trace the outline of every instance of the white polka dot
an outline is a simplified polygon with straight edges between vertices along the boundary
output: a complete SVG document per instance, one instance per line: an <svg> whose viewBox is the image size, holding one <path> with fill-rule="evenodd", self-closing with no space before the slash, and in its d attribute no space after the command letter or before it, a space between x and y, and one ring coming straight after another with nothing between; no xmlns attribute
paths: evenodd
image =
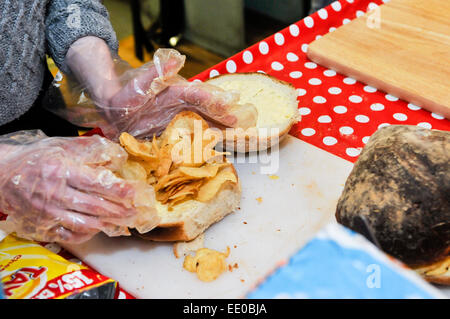
<svg viewBox="0 0 450 319"><path fill-rule="evenodd" d="M211 78L216 76L220 74L219 73L217 70L213 69L214 70L211 70L209 75L210 77Z"/></svg>
<svg viewBox="0 0 450 319"><path fill-rule="evenodd" d="M392 101L393 101L393 102L398 100L399 98L390 94L386 94L385 97L387 100Z"/></svg>
<svg viewBox="0 0 450 319"><path fill-rule="evenodd" d="M310 69L315 69L317 66L317 64L312 62L307 62L303 65L307 68Z"/></svg>
<svg viewBox="0 0 450 319"><path fill-rule="evenodd" d="M292 71L294 72L290 72L289 76L294 79L298 79L298 78L302 77L302 72L300 71Z"/></svg>
<svg viewBox="0 0 450 319"><path fill-rule="evenodd" d="M328 146L331 146L336 144L337 143L337 139L331 136L327 136L323 138L323 143Z"/></svg>
<svg viewBox="0 0 450 319"><path fill-rule="evenodd" d="M376 3L370 2L372 3L369 3L368 7L368 11L374 10L374 9L378 8L378 5Z"/></svg>
<svg viewBox="0 0 450 319"><path fill-rule="evenodd" d="M311 113L311 110L309 108L305 107L302 107L298 109L299 114L302 115L307 115Z"/></svg>
<svg viewBox="0 0 450 319"><path fill-rule="evenodd" d="M315 134L317 132L312 128L305 128L303 129L302 129L301 133L303 134L301 135L307 136L311 136Z"/></svg>
<svg viewBox="0 0 450 319"><path fill-rule="evenodd" d="M243 57L243 61L247 64L249 64L253 62L253 56L251 52L247 50L245 52L244 50Z"/></svg>
<svg viewBox="0 0 450 319"><path fill-rule="evenodd" d="M315 96L313 99L314 102L318 104L321 104L326 103L327 100L324 97L320 96Z"/></svg>
<svg viewBox="0 0 450 319"><path fill-rule="evenodd" d="M370 136L366 136L362 138L362 142L365 144L367 144L370 138Z"/></svg>
<svg viewBox="0 0 450 319"><path fill-rule="evenodd" d="M295 62L298 61L299 57L295 54L291 52L289 52L288 54L287 52L286 59L291 62Z"/></svg>
<svg viewBox="0 0 450 319"><path fill-rule="evenodd" d="M436 119L441 120L445 118L445 117L439 114L435 113L431 113L431 116Z"/></svg>
<svg viewBox="0 0 450 319"><path fill-rule="evenodd" d="M353 133L354 131L355 130L351 127L348 126L344 126L340 128L339 131L342 135L349 135Z"/></svg>
<svg viewBox="0 0 450 319"><path fill-rule="evenodd" d="M406 121L407 119L407 115L406 115L402 113L397 113L393 114L394 119L398 120L399 121Z"/></svg>
<svg viewBox="0 0 450 319"><path fill-rule="evenodd" d="M355 79L350 77L347 77L343 79L343 81L345 84L352 85L356 83L356 80Z"/></svg>
<svg viewBox="0 0 450 319"><path fill-rule="evenodd" d="M323 9L318 10L318 14L320 18L325 20L326 18L327 20L328 14L328 13L326 9L322 8Z"/></svg>
<svg viewBox="0 0 450 319"><path fill-rule="evenodd" d="M384 105L380 103L375 103L371 105L370 108L373 111L380 111L384 110Z"/></svg>
<svg viewBox="0 0 450 319"><path fill-rule="evenodd" d="M333 70L327 69L329 70L325 70L323 73L324 75L328 77L332 77L336 75L336 72Z"/></svg>
<svg viewBox="0 0 450 319"><path fill-rule="evenodd" d="M370 120L368 116L362 115L357 115L355 118L356 121L360 123L368 123Z"/></svg>
<svg viewBox="0 0 450 319"><path fill-rule="evenodd" d="M335 113L339 114L343 114L347 112L347 108L345 106L339 105L337 107L336 105L333 109Z"/></svg>
<svg viewBox="0 0 450 319"><path fill-rule="evenodd" d="M262 70L259 70L256 72L266 74L266 72Z"/></svg>
<svg viewBox="0 0 450 319"><path fill-rule="evenodd" d="M414 104L410 103L406 106L411 110L416 111L421 109L422 108Z"/></svg>
<svg viewBox="0 0 450 319"><path fill-rule="evenodd" d="M226 68L229 73L235 73L237 68L236 65L236 63L232 60L228 60L226 64Z"/></svg>
<svg viewBox="0 0 450 319"><path fill-rule="evenodd" d="M329 32L334 32L336 29L336 27L330 27L329 30Z"/></svg>
<svg viewBox="0 0 450 319"><path fill-rule="evenodd" d="M195 82L200 83L203 81L199 79L195 79L195 80L192 81Z"/></svg>
<svg viewBox="0 0 450 319"><path fill-rule="evenodd" d="M331 4L331 5L334 11L339 12L341 9L341 5L339 1L336 1Z"/></svg>
<svg viewBox="0 0 450 319"><path fill-rule="evenodd" d="M356 16L359 17L363 16L365 14L364 11L359 10L357 11L356 12Z"/></svg>
<svg viewBox="0 0 450 319"><path fill-rule="evenodd" d="M347 148L346 150L346 154L351 157L355 157L359 155L361 151L359 149L355 148Z"/></svg>
<svg viewBox="0 0 450 319"><path fill-rule="evenodd" d="M331 123L332 121L331 117L327 115L323 115L319 117L318 120L319 123Z"/></svg>
<svg viewBox="0 0 450 319"><path fill-rule="evenodd" d="M260 53L264 55L268 54L269 50L269 46L268 45L265 41L261 41L259 44L259 49Z"/></svg>
<svg viewBox="0 0 450 319"><path fill-rule="evenodd" d="M317 40L323 37L320 35L318 35L314 38Z"/></svg>
<svg viewBox="0 0 450 319"><path fill-rule="evenodd" d="M335 95L337 95L341 93L342 91L343 90L338 87L330 87L328 90L329 93Z"/></svg>
<svg viewBox="0 0 450 319"><path fill-rule="evenodd" d="M309 17L304 18L304 22L305 24L308 28L312 28L314 25L314 19L313 21L312 17L308 16Z"/></svg>
<svg viewBox="0 0 450 319"><path fill-rule="evenodd" d="M357 103L363 102L361 101L364 99L361 99L363 98L357 95L353 95L348 98L350 102Z"/></svg>
<svg viewBox="0 0 450 319"><path fill-rule="evenodd" d="M351 20L347 18L345 18L344 20L343 18L343 23L344 25L349 23L350 21L351 23Z"/></svg>
<svg viewBox="0 0 450 319"><path fill-rule="evenodd" d="M378 124L378 129L380 129L384 127L386 127L392 125L389 123L383 123L379 125Z"/></svg>
<svg viewBox="0 0 450 319"><path fill-rule="evenodd" d="M299 88L298 87L297 92L298 96L302 96L306 95L307 91L305 89Z"/></svg>
<svg viewBox="0 0 450 319"><path fill-rule="evenodd" d="M345 0L349 3L353 3L355 1L353 0Z"/></svg>
<svg viewBox="0 0 450 319"><path fill-rule="evenodd" d="M308 48L308 44L302 44L301 48L302 52L307 53Z"/></svg>
<svg viewBox="0 0 450 319"><path fill-rule="evenodd" d="M280 71L284 69L284 67L280 62L274 61L273 63L272 61L271 68L276 71Z"/></svg>
<svg viewBox="0 0 450 319"><path fill-rule="evenodd" d="M432 125L430 123L426 122L421 122L417 124L417 126L428 129L431 129L432 127Z"/></svg>
<svg viewBox="0 0 450 319"><path fill-rule="evenodd" d="M284 44L285 40L283 35L280 33L276 33L274 37L275 41L276 44L280 46Z"/></svg>
<svg viewBox="0 0 450 319"><path fill-rule="evenodd" d="M369 93L373 93L377 91L377 89L371 86L368 86L368 85L364 87L364 91Z"/></svg>
<svg viewBox="0 0 450 319"><path fill-rule="evenodd" d="M313 78L309 79L308 83L311 85L319 85L323 82L320 79L316 78Z"/></svg>
<svg viewBox="0 0 450 319"><path fill-rule="evenodd" d="M289 30L292 36L296 37L298 36L300 31L298 26L295 24L293 24L289 26Z"/></svg>

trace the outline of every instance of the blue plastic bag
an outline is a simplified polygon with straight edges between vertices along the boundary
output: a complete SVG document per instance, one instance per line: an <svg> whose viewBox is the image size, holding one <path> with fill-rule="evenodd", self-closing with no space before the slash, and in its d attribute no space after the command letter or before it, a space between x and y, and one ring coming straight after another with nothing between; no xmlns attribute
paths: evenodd
<svg viewBox="0 0 450 319"><path fill-rule="evenodd" d="M439 291L427 283L415 273L389 257L362 236L338 224L330 224L319 232L306 246L301 249L282 266L269 275L261 284L248 294L247 298L282 298L341 299L345 298L368 299L444 298Z"/></svg>

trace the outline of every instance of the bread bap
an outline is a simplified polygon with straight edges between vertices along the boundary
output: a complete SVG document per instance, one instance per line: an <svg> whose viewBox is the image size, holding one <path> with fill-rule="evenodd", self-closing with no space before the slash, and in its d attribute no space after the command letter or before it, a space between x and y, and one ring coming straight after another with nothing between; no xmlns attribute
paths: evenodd
<svg viewBox="0 0 450 319"><path fill-rule="evenodd" d="M221 75L208 80L207 83L217 86L225 90L239 92L240 96L239 104L253 104L256 108L258 112L258 118L256 127L241 131L237 130L227 131L234 134L224 134L224 139L223 146L227 151L246 152L259 150L261 151L279 143L289 132L294 123L300 120L297 109L298 109L297 94L293 85L266 74L256 72L254 73L238 73Z"/></svg>

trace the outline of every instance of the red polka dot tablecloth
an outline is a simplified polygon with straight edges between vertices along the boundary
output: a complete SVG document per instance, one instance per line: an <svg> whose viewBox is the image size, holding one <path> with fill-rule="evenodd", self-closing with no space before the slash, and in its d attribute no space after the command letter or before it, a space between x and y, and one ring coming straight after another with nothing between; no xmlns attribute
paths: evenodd
<svg viewBox="0 0 450 319"><path fill-rule="evenodd" d="M306 54L309 43L377 7L389 0L339 0L313 14L256 44L196 76L192 80L204 80L220 74L240 72L264 72L291 83L297 88L298 98L298 111L302 118L300 122L291 129L290 134L302 140L354 163L361 150L375 131L381 127L393 124L417 125L428 129L450 130L450 121L438 114L428 112L415 105L401 100L394 96L323 67L314 63L307 58Z"/></svg>
<svg viewBox="0 0 450 319"><path fill-rule="evenodd" d="M347 160L354 162L371 135L379 128L386 125L397 124L417 125L426 128L444 130L450 130L450 121L438 114L431 113L415 105L400 100L396 97L339 74L334 71L320 66L310 61L306 56L308 44L314 40L374 8L389 0L339 0L311 15L203 72L190 80L203 81L218 74L241 72L264 72L291 83L296 87L298 95L298 111L302 118L300 122L291 129L290 134L302 140ZM122 299L131 299L135 297L120 288L115 298ZM68 252L60 249L59 254L71 261L75 258Z"/></svg>

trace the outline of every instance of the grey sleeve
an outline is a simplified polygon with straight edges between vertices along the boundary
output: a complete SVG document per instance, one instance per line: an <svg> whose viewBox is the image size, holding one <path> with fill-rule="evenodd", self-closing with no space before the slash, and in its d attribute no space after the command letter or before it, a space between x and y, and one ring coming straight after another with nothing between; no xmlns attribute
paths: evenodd
<svg viewBox="0 0 450 319"><path fill-rule="evenodd" d="M65 57L68 50L72 43L78 39L87 36L95 36L104 40L113 52L117 52L118 48L118 42L114 31L109 20L109 15L107 10L99 0L52 0L48 3L45 23L46 27L46 38L48 51L58 67L65 73L70 73L65 64Z"/></svg>

